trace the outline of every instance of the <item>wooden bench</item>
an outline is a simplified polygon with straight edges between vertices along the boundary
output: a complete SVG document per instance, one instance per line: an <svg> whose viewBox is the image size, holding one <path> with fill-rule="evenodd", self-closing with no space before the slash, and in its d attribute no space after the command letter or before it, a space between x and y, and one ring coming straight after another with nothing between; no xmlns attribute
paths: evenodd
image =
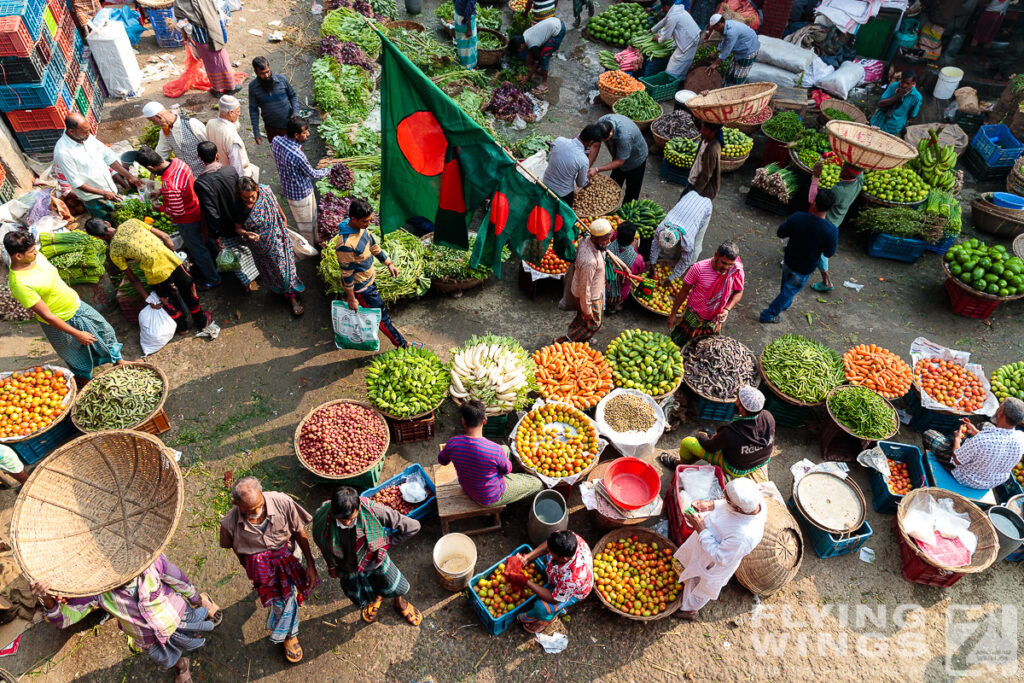
<svg viewBox="0 0 1024 683"><path fill-rule="evenodd" d="M504 505L487 507L481 506L466 495L458 481L456 472L453 465L442 466L438 465L434 470L433 480L435 485L438 510L443 534L449 534L449 526L452 521L477 517L491 517L491 526L464 531L467 536L501 530L501 512L505 509Z"/></svg>

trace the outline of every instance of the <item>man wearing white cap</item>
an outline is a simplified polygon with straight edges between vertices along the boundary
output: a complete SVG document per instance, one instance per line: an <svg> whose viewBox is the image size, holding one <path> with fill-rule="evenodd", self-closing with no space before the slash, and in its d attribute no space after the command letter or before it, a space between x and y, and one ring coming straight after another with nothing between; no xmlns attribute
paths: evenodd
<svg viewBox="0 0 1024 683"><path fill-rule="evenodd" d="M684 584L681 608L675 615L686 620L695 620L700 609L709 602L718 598L721 590L735 573L742 561L762 541L767 515L767 507L758 485L748 479L735 479L725 486L725 500L695 502L691 508L705 512L686 511L683 518L694 531L674 555L684 567L678 581Z"/></svg>
<svg viewBox="0 0 1024 683"><path fill-rule="evenodd" d="M606 252L612 237L612 228L610 222L605 219L597 219L592 222L589 229L590 235L579 242L572 280L571 290L578 303L578 312L570 325L566 336L558 338L555 342L585 342L592 338L601 326L604 306Z"/></svg>
<svg viewBox="0 0 1024 683"><path fill-rule="evenodd" d="M214 143L218 150L217 160L222 166L232 166L240 177L249 177L258 182L259 178L259 168L250 162L244 143L239 133L240 102L235 96L225 95L218 100L219 116L209 121L206 125L206 133L210 142Z"/></svg>
<svg viewBox="0 0 1024 683"><path fill-rule="evenodd" d="M161 130L155 152L165 159L169 159L172 152L190 168L194 176L198 176L205 168L205 164L198 158L197 147L199 143L208 139L205 125L200 121L185 114L177 114L167 109L161 102L151 101L144 106L143 115L153 123L161 127Z"/></svg>
<svg viewBox="0 0 1024 683"><path fill-rule="evenodd" d="M695 437L687 437L681 442L678 459L667 453L659 456L659 461L674 471L677 464L690 464L699 459L722 468L727 475L733 477L745 477L764 467L770 460L774 448L775 420L771 413L764 409L765 398L762 392L750 385L740 388L735 405L737 417L731 422L718 429L713 437L701 430Z"/></svg>
<svg viewBox="0 0 1024 683"><path fill-rule="evenodd" d="M740 21L729 19L723 19L722 15L717 13L711 16L709 24L710 32L719 32L723 36L719 46L719 54L717 60L711 65L707 67L708 73L712 73L732 54L733 60L722 84L726 86L737 85L744 83L760 49L760 43L756 32L748 25Z"/></svg>

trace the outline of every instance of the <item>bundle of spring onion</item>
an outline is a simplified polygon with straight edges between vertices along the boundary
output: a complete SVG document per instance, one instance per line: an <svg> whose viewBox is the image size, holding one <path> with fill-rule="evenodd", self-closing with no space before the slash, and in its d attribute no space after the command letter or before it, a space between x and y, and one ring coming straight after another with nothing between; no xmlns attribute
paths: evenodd
<svg viewBox="0 0 1024 683"><path fill-rule="evenodd" d="M766 192L783 203L789 203L793 193L799 189L800 183L799 176L794 172L781 166L776 162L756 170L752 185Z"/></svg>
<svg viewBox="0 0 1024 683"><path fill-rule="evenodd" d="M375 269L375 284L382 299L388 304L400 299L421 296L429 289L430 280L424 273L426 248L420 240L405 230L398 230L381 238L378 227L371 230L378 243L392 260L399 274L397 278L392 277L389 271L378 264ZM344 295L344 289L341 283L341 271L337 259L335 249L338 236L335 236L324 245L318 270L329 294Z"/></svg>
<svg viewBox="0 0 1024 683"><path fill-rule="evenodd" d="M962 211L959 203L950 192L944 191L933 187L929 192L925 204L922 208L924 213L946 219L946 224L943 230L943 237L957 236L960 232L962 225Z"/></svg>

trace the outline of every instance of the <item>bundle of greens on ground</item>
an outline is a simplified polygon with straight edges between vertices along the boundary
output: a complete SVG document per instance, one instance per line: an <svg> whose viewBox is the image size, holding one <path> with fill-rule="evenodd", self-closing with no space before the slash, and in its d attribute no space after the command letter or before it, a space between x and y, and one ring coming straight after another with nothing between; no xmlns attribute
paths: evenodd
<svg viewBox="0 0 1024 683"><path fill-rule="evenodd" d="M363 121L369 112L369 107L372 102L373 86L369 73L357 66L342 63L330 56L324 56L315 60L311 66L314 100L323 110L337 118L351 123Z"/></svg>
<svg viewBox="0 0 1024 683"><path fill-rule="evenodd" d="M39 236L39 250L57 271L62 280L69 285L84 284L97 284L104 273L104 263L106 255L106 243L79 230L72 230L58 233L42 232Z"/></svg>
<svg viewBox="0 0 1024 683"><path fill-rule="evenodd" d="M405 230L398 230L381 238L378 228L371 228L374 238L392 260L399 273L399 278L392 277L386 268L376 267L375 284L382 299L389 304L403 298L412 298L422 296L429 289L430 279L424 273L425 257L427 250L420 240ZM341 272L335 250L338 237L336 234L324 245L318 270L324 282L327 292L333 295L345 295L341 282Z"/></svg>
<svg viewBox="0 0 1024 683"><path fill-rule="evenodd" d="M761 357L761 364L765 377L785 396L802 402L815 404L823 402L830 391L845 381L844 362L839 354L816 341L794 334L788 334L774 340L766 346Z"/></svg>
<svg viewBox="0 0 1024 683"><path fill-rule="evenodd" d="M345 121L344 117L329 112L324 118L319 127L320 136L331 150L334 157L342 158L374 155L379 157L380 149L380 133L371 129L360 122Z"/></svg>
<svg viewBox="0 0 1024 683"><path fill-rule="evenodd" d="M447 280L488 279L492 274L492 268L482 265L472 269L470 263L476 235L470 235L468 250L455 249L441 245L431 244L426 256L424 272L431 280ZM511 250L505 245L502 252L502 262L507 261L511 256Z"/></svg>
<svg viewBox="0 0 1024 683"><path fill-rule="evenodd" d="M341 7L328 12L325 16L321 25L320 32L321 37L333 36L342 41L350 41L356 44L372 59L376 59L380 55L381 47L381 41L379 35L369 23L357 12L346 7Z"/></svg>
<svg viewBox="0 0 1024 683"><path fill-rule="evenodd" d="M548 135L541 135L534 132L529 135L510 144L511 149L517 158L522 159L528 158L539 151L547 151L554 138Z"/></svg>
<svg viewBox="0 0 1024 683"><path fill-rule="evenodd" d="M320 46L321 55L335 57L340 63L361 67L369 73L373 73L377 70L374 64L356 43L349 41L342 41L334 36L327 36L321 39Z"/></svg>
<svg viewBox="0 0 1024 683"><path fill-rule="evenodd" d="M788 204L794 194L800 187L800 180L798 174L774 162L767 166L757 169L752 182L753 186L764 191L779 201Z"/></svg>
<svg viewBox="0 0 1024 683"><path fill-rule="evenodd" d="M428 34L410 30L401 27L385 28L384 33L393 44L411 61L429 77L442 73L447 70L453 63L457 63L454 46L450 44L443 44Z"/></svg>
<svg viewBox="0 0 1024 683"><path fill-rule="evenodd" d="M522 89L511 83L506 82L496 89L485 109L499 118L510 120L517 116L524 120L530 121L534 120L534 104Z"/></svg>
<svg viewBox="0 0 1024 683"><path fill-rule="evenodd" d="M767 121L762 124L761 129L766 135L776 140L783 142L793 142L801 139L806 131L801 122L799 115L791 111L783 111L775 114Z"/></svg>

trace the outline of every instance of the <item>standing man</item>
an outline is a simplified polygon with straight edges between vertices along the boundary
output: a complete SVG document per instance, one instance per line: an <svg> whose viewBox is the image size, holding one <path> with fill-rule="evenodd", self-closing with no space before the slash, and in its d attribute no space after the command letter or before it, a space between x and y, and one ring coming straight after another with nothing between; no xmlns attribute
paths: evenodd
<svg viewBox="0 0 1024 683"><path fill-rule="evenodd" d="M380 247L368 229L373 215L373 208L366 199L356 198L349 204L349 217L338 226L338 237L335 249L341 272L341 284L345 290L348 307L355 312L361 306L381 309L380 329L396 348L407 347L409 343L394 325L374 282L375 275L374 258L387 268L393 277L398 277L398 271L389 257Z"/></svg>
<svg viewBox="0 0 1024 683"><path fill-rule="evenodd" d="M613 160L602 166L591 168L589 172L590 177L605 171L611 171L611 179L625 188L624 203L638 199L643 184L649 150L642 133L636 124L627 117L612 113L600 117L596 123L601 129L601 137ZM589 156L591 165L595 164L600 148L600 144L591 145Z"/></svg>
<svg viewBox="0 0 1024 683"><path fill-rule="evenodd" d="M923 97L916 87L917 76L914 72L909 71L903 74L899 83L895 82L890 83L883 92L876 111L872 116L870 124L886 132L897 136L901 135L907 124L908 119L918 115L923 101Z"/></svg>
<svg viewBox="0 0 1024 683"><path fill-rule="evenodd" d="M136 161L152 173L161 177L162 210L169 216L182 237L201 279L197 289L204 291L221 285L221 277L214 262L216 247L204 233L199 203L194 188L194 175L188 166L179 157L167 162L159 153L147 147L141 147L137 154Z"/></svg>
<svg viewBox="0 0 1024 683"><path fill-rule="evenodd" d="M605 283L605 260L607 248L612 238L612 230L610 222L605 219L596 219L591 224L589 237L582 239L579 244L572 281L572 294L577 298L578 312L570 325L567 334L555 340L555 343L570 341L575 342L585 342L591 339L601 327L604 305Z"/></svg>
<svg viewBox="0 0 1024 683"><path fill-rule="evenodd" d="M239 176L250 177L259 182L259 167L250 162L244 143L239 133L240 102L235 96L225 95L218 100L219 116L209 121L206 125L206 131L210 142L217 146L218 154L217 160L223 165L232 167Z"/></svg>
<svg viewBox="0 0 1024 683"><path fill-rule="evenodd" d="M565 24L560 18L552 16L535 24L525 31L521 37L513 37L510 47L512 53L525 62L528 72L519 79L520 84L525 85L532 83L535 75L539 72L542 83L531 91L538 96L547 92L550 63L553 54L560 47L566 32Z"/></svg>
<svg viewBox="0 0 1024 683"><path fill-rule="evenodd" d="M253 59L252 64L256 77L248 86L249 106L250 118L256 144L262 144L262 137L260 133L260 115L261 111L267 139L272 143L275 138L286 134L287 122L298 113L298 104L297 95L287 78L283 75L273 73L265 56L259 56Z"/></svg>
<svg viewBox="0 0 1024 683"><path fill-rule="evenodd" d="M171 151L179 159L185 162L194 175L198 175L203 170L204 165L197 156L197 147L199 143L208 139L205 125L200 121L183 113L179 115L169 110L160 102L150 101L143 109L144 116L153 123L161 127L158 143L154 151L166 159L170 157Z"/></svg>
<svg viewBox="0 0 1024 683"><path fill-rule="evenodd" d="M826 220L838 229L843 222L850 208L860 193L864 183L864 177L861 169L844 162L840 174L840 179L830 188L835 198L835 203L826 216ZM834 286L829 274L829 258L823 255L818 266L822 276L822 282L812 284L811 289L820 292L829 292L833 290ZM809 203L814 203L818 192L823 163L819 160L813 168L812 179L808 199Z"/></svg>
<svg viewBox="0 0 1024 683"><path fill-rule="evenodd" d="M574 138L557 137L551 144L548 159L548 164L542 179L543 183L568 205L572 206L575 196L575 190L586 186L590 182L588 172L590 164L588 153L593 144L601 145L601 128L595 124L589 124Z"/></svg>
<svg viewBox="0 0 1024 683"><path fill-rule="evenodd" d="M376 621L384 597L394 598L394 608L414 626L420 626L422 613L404 598L410 590L409 582L391 561L388 550L392 543L402 543L416 534L421 526L419 522L377 502L359 496L355 489L343 485L313 515L312 535L326 562L330 577L339 579L342 590L351 601L361 609L361 617L368 624Z"/></svg>
<svg viewBox="0 0 1024 683"><path fill-rule="evenodd" d="M287 199L298 232L312 243L316 242L314 231L317 213L317 205L313 185L313 181L326 177L331 169L313 169L301 146L309 137L307 121L295 115L287 120L286 134L275 137L271 144L272 152L279 175L283 193Z"/></svg>
<svg viewBox="0 0 1024 683"><path fill-rule="evenodd" d="M220 523L220 547L233 550L264 607L269 608L266 623L272 643L282 644L287 662L296 663L302 660L303 653L297 637L299 625L298 609L318 584L319 580L309 540L304 528L312 519L311 515L288 495L276 492L264 492L260 481L254 477L245 477L235 484L232 491L233 506ZM307 564L304 570L294 553L296 544L301 550Z"/></svg>
<svg viewBox="0 0 1024 683"><path fill-rule="evenodd" d="M718 334L731 311L741 300L744 287L744 271L738 247L734 241L727 241L718 246L714 257L693 264L686 273L683 286L675 297L668 323L673 341L681 347L693 337ZM682 303L686 303L681 319L677 319L677 313Z"/></svg>
<svg viewBox="0 0 1024 683"><path fill-rule="evenodd" d="M701 35L701 30L683 4L670 0L661 0L662 7L667 9L667 13L664 18L652 27L656 42L663 42L670 38L674 41L675 48L666 68L666 73L680 80L684 79L689 70L698 46Z"/></svg>
<svg viewBox="0 0 1024 683"><path fill-rule="evenodd" d="M94 367L107 363L123 364L121 353L122 346L110 324L61 279L57 271L39 251L32 233L27 230L14 230L6 233L3 239L4 247L10 257L9 287L14 298L25 308L34 312L54 350L72 372L80 386L91 380Z"/></svg>
<svg viewBox="0 0 1024 683"><path fill-rule="evenodd" d="M711 16L709 24L710 32L719 32L723 36L720 44L718 57L713 64L707 67L708 73L713 73L731 54L733 59L722 85L728 86L737 85L744 83L760 49L760 43L756 32L749 25L737 20L724 20L721 14L716 14Z"/></svg>
<svg viewBox="0 0 1024 683"><path fill-rule="evenodd" d="M61 168L67 181L90 215L96 217L106 218L112 215L114 202L120 201L111 173L111 168L126 181L137 188L143 185L142 181L136 177L121 163L117 154L91 134L87 120L77 112L65 117L65 132L54 146L54 160Z"/></svg>
<svg viewBox="0 0 1024 683"><path fill-rule="evenodd" d="M715 200L721 186L721 167L720 160L723 143L722 125L702 122L700 132L700 141L693 165L691 167L687 180L691 189L709 200Z"/></svg>
<svg viewBox="0 0 1024 683"><path fill-rule="evenodd" d="M760 323L781 323L780 314L790 307L795 296L800 292L819 265L822 256L832 257L837 249L838 229L825 218L835 203L834 194L826 188L818 191L815 201L809 208L809 212L796 212L778 228L777 233L780 238L789 238L784 250L780 293L760 314Z"/></svg>

